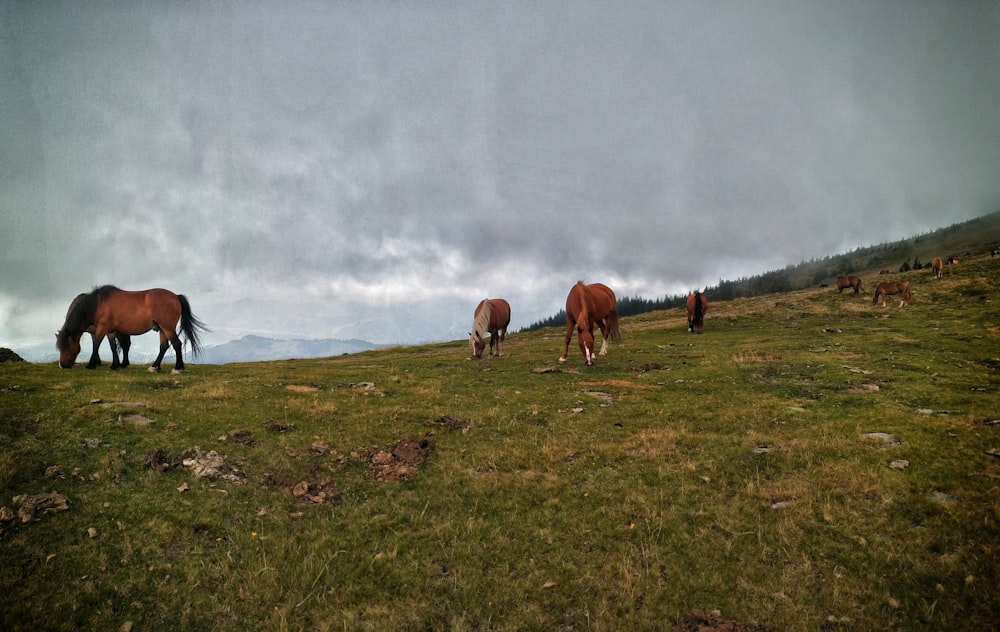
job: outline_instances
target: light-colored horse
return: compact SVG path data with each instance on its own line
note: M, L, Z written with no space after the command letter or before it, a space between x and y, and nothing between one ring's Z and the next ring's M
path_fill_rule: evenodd
M474 315L473 329L470 333L470 344L474 358L481 358L485 347L485 333L490 333L490 356L494 355L494 344L496 348L496 356L502 356L502 349L511 315L511 310L508 302L501 298L483 299L475 308Z
M939 257L934 257L932 261L932 270L935 277L939 279L943 277L943 260Z

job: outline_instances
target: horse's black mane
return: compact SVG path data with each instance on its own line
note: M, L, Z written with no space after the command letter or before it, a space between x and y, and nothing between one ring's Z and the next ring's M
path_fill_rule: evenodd
M71 305L64 324L57 334L57 347L61 350L65 349L70 339L82 335L83 331L92 324L97 307L101 300L114 291L118 291L117 287L110 285L105 285L94 289L90 294L81 295L78 300Z

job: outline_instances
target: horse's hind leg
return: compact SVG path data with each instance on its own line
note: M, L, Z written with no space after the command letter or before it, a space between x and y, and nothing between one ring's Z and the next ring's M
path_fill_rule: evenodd
M112 363L110 369L115 370L122 368L122 366L119 360L117 335L114 331L108 334L108 340L112 355Z
M116 336L116 340L121 347L122 355L122 359L121 368L126 368L130 365L129 356L129 350L131 345L130 336L126 334L117 333Z
M176 357L175 366L172 372L175 373L185 370L184 362L182 356L182 345L178 335L175 331L171 336L170 341L174 349Z
M607 337L608 339L608 328L606 324L606 321L602 319L597 323L599 327L602 334L602 345L599 354L600 356L604 356L607 354L608 344Z
M148 371L153 372L159 372L161 367L162 360L170 344L164 332L160 331L160 343L159 352L153 364L149 367Z

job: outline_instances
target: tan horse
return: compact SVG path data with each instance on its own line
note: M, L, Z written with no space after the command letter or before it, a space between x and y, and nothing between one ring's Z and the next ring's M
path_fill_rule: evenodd
M182 332L191 346L193 355L199 352L198 331L206 329L194 316L186 298L164 289L155 289L140 291L125 291L112 286L104 286L75 300L68 313L65 323L57 334L57 347L60 352L59 367L71 369L80 351L80 338L85 331L91 331L97 346L109 334L133 336L153 330L160 332L160 347L159 354L149 370L157 372L168 348L172 345L176 356L174 371L185 370L181 344L177 333ZM120 366L115 345L112 345L112 369ZM92 357L86 368L96 367L95 357Z
M493 350L496 344L496 356L502 356L502 347L510 320L511 312L509 303L501 298L483 299L475 308L473 330L470 334L470 343L474 358L481 358L485 347L485 333L490 332L490 356L494 355Z
M854 289L854 294L856 295L860 292L864 292L862 285L862 281L860 277L852 275L844 276L846 275L837 275L837 281L838 293L842 293L843 289L850 287Z
M615 294L611 289L600 283L585 285L580 280L571 289L566 300L567 327L564 348L559 361L564 363L567 359L569 346L574 328L578 329L578 343L588 366L593 365L595 355L593 350L594 340L593 328L595 324L600 328L603 338L600 355L606 355L608 341L619 342L620 338Z
M694 291L687 298L688 331L699 334L703 333L704 321L704 317L708 307L707 297L699 291Z
M894 281L892 282L884 282L879 284L875 292L873 299L873 305L881 303L881 307L886 307L886 296L890 295L901 294L900 308L904 306L911 300L911 294L910 283L907 281Z
M935 277L939 279L943 277L943 260L939 257L934 257L932 261L932 270Z

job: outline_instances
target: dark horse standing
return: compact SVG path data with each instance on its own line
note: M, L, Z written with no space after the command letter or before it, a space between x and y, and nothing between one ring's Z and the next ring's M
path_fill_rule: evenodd
M690 294L687 299L688 331L699 334L703 333L704 321L704 316L707 311L708 305L706 295L696 290L694 293Z
M196 355L200 348L198 333L206 328L194 316L186 298L164 289L153 289L141 291L125 291L112 286L103 286L76 299L70 307L64 325L57 334L57 347L60 352L59 367L71 368L80 352L80 340L84 331L91 331L96 350L86 368L94 368L99 361L96 351L105 336L127 336L138 335L154 330L160 332L160 345L159 354L149 370L158 371L168 347L173 346L176 358L174 371L184 370L182 347L178 334L182 332L191 345L192 353ZM116 346L112 344L112 370L120 367Z
M481 358L485 347L485 333L490 333L490 356L493 355L494 344L496 348L496 356L502 356L502 347L510 320L511 312L509 303L501 298L483 299L475 308L473 330L470 334L470 343L474 358Z
M842 293L843 289L848 288L852 288L854 291L855 296L860 292L864 292L862 285L862 281L860 277L853 275L837 275L837 281L838 293Z
M566 301L567 329L563 353L559 360L564 363L567 359L568 351L574 328L578 329L578 343L588 366L593 365L594 355L594 324L599 325L603 338L600 355L606 355L608 341L620 342L620 337L616 307L616 298L614 292L605 285L598 283L585 285L579 280L570 291Z

